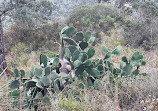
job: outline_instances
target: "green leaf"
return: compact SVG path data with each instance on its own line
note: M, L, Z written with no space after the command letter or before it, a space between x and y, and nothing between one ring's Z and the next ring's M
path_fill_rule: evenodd
M97 70L93 68L89 68L85 70L87 71L86 72L93 77L98 77L100 74L101 73Z
M59 78L54 81L55 85L54 83L54 89L57 91L59 91L60 87L61 89L60 82Z
M54 58L54 60L52 66L54 66L54 67L58 65L59 63L59 58L58 57Z
M108 53L108 48L106 46L102 46L101 49L102 52L104 53Z
M82 64L82 62L78 60L77 60L75 61L74 62L74 68L75 68Z
M72 83L73 81L73 77L72 76L74 72L70 72L68 76L70 82Z
M40 66L43 62L44 67L47 67L47 56L43 54L41 54L40 57Z
M42 75L42 71L44 71L40 68L36 68L34 74L36 77L41 77Z
M83 76L84 78L83 73L82 73L77 76L78 80L83 81L84 80Z
M50 84L50 79L44 76L44 77L39 80L43 83L44 86L49 86Z
M92 46L88 51L87 53L88 57L88 59L94 56L95 52L95 50Z
M146 63L147 62L143 61L142 60L141 65L146 65Z
M52 72L50 76L51 76L51 79L55 80L57 78L59 77L59 74L58 73L56 73L56 71L52 71ZM50 78L50 77L49 78Z
M88 77L88 73L85 71L82 73L83 77Z
M88 43L86 42L81 42L79 45L82 50L86 49L88 47Z
M34 72L35 68L34 69L34 65L31 65L31 71Z
M35 77L34 76L31 80L31 81L38 82L39 82L39 78Z
M19 89L14 89L11 94L12 96L16 97L20 96L20 94Z
M135 52L132 56L131 60L133 61L137 61L143 59L143 55L139 52L137 52L139 51Z
M97 69L101 72L101 71L105 70L104 69L103 65L98 65Z
M139 69L137 69L133 71L132 74L133 75L137 76L140 72Z
M45 76L51 74L52 70L52 68L50 67L46 67L45 70Z
M83 41L84 36L82 32L78 32L76 35L76 39L79 41Z
M91 36L91 32L86 32L85 37L86 42L88 42Z
M22 79L25 75L25 71L24 70L20 70L21 77Z
M120 61L120 68L123 69L124 63L125 62Z
M80 55L80 51L76 50L73 54L72 57L73 62L74 61L78 59Z
M128 63L128 61L125 55L124 57L123 55L122 60L123 62Z
M108 67L114 66L112 65L114 64L109 61L107 61L107 63Z
M112 53L114 56L115 57L119 56L120 55L122 51L122 47L120 45L118 46L114 49Z
M71 55L71 53L69 49L70 48L65 48L65 51L64 58L66 58L70 59Z
M65 26L61 31L61 34L63 34L66 30L70 28L69 26Z
M69 37L74 33L75 29L76 28L72 27L67 26L65 27L61 30L61 34L65 37Z
M91 78L89 76L87 79L87 83L88 87L91 86L93 86L93 83Z
M103 64L103 60L102 59L98 59L98 64Z
M131 61L133 65L138 67L142 65L142 63L143 55L139 52L138 51L134 53L131 58Z
M19 72L17 68L15 69L14 70L14 77L17 78L19 77Z
M77 48L74 46L70 46L68 47L71 53L72 56L75 50L76 52Z
M91 60L88 60L84 61L83 65L85 66L89 66L93 64L92 63Z
M10 88L14 89L19 88L19 81L17 80L13 80L15 81L12 81L9 85Z
M29 71L29 76L31 79L34 75L32 71Z
M62 78L68 78L68 74L64 73L60 73L59 76Z
M143 73L140 75L147 76L147 74L145 73Z
M44 105L47 105L51 103L49 98L50 97L44 96L42 102Z
M36 83L36 86L41 89L43 89L42 82L40 82L40 81Z
M84 68L83 65L81 65L77 67L75 73L78 77L80 75L84 72Z
M116 76L121 75L121 69L117 68L114 68L113 73L115 76L116 78Z
M105 61L110 61L111 59L111 52L108 52L105 57L104 60Z
M39 99L42 99L43 97L43 95L40 91L37 95Z
M141 61L141 60L137 61L132 61L132 64L135 66L140 67L142 62Z
M89 43L93 43L95 41L95 37L90 37L90 39L86 42Z
M31 87L35 87L36 86L36 82L35 82L31 80L25 83L27 90L28 91Z
M69 44L72 45L77 46L77 44L73 39L65 37L63 37L64 41L65 41Z
M127 65L123 68L123 72L124 71L126 75L129 75L131 72L133 68L131 64L125 64Z
M101 81L102 80L96 79L94 82L94 88L97 90L101 89L102 84Z
M81 56L81 61L83 62L87 60L88 59L88 55L85 53L84 52Z

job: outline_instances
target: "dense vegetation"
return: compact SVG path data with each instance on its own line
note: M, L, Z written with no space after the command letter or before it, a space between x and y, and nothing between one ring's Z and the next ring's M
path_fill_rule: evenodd
M84 0L86 1L79 0L75 2L70 0L48 1L50 0L32 0L16 1L12 0L8 1L3 0L0 6L0 16L1 20L0 24L0 90L0 109L5 110L13 110L56 111L127 111L158 111L158 86L157 82L158 78L158 57L157 53L158 43L158 32L157 28L158 24L158 5L157 1L148 1L122 0L115 0L115 4L112 0L101 0L95 1Z

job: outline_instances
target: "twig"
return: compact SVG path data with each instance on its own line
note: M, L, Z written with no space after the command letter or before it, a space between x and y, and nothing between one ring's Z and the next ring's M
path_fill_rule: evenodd
M5 71L6 71L8 67L6 67L0 75L1 77Z

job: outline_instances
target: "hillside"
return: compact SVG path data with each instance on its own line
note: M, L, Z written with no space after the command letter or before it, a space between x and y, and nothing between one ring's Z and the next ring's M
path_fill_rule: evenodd
M158 0L71 0L18 0L1 0L0 3L0 85L0 111L158 111L158 28Z

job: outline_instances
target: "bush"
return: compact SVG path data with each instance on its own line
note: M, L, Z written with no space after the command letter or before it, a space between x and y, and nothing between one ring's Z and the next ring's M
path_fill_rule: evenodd
M119 13L118 14L118 9L110 5L100 4L95 4L93 5L83 5L79 6L75 9L72 12L69 16L66 21L67 24L73 23L73 24L77 22L82 22L82 17L84 17L88 18L93 22L97 22L98 24L101 14L102 16L106 16L108 15L112 17L117 17Z
M158 24L158 6L153 2L141 2L134 4L133 9L132 19L133 22L131 26L129 27L125 27L125 32L126 30L125 37L128 41L130 45L135 47L144 46L147 48L149 48L153 46L153 44L157 41L155 41L158 34L158 28L157 30Z
M49 45L54 45L54 43L50 41L54 41L56 38L58 41L59 36L60 28L59 29L58 23L53 23L51 24L46 24L41 27L37 29L31 28L30 26L30 29L24 29L20 27L17 25L13 25L10 29L9 31L5 32L4 37L5 35L5 41L7 49L8 50L12 47L19 42L25 43L25 44L30 46L31 50L38 50L38 49L43 47L47 49L54 49L57 47L53 47L51 48L47 47L48 45L46 45L47 41L49 41Z
M15 67L22 66L27 66L27 64L29 60L29 55L24 52L28 49L28 46L23 43L19 42L19 43L15 45L15 46L11 48L11 51L9 56L7 60L8 63L9 61L9 67L14 69Z
M118 29L118 27L115 31L113 28L110 32L110 36L109 36L106 34L102 32L101 33L102 38L103 36L102 42L103 43L98 45L101 45L106 44L106 46L111 48L112 49L117 46L119 45L123 45L122 46L126 44L126 42L123 36L122 31L124 29Z
M66 22L67 25L76 27L77 31L87 32L85 31L89 30L92 31L93 36L95 36L97 38L95 43L93 45L98 41L102 39L101 38L100 32L102 31L107 34L108 32L109 31L114 28L114 23L118 22L119 18L120 18L119 13L119 9L111 5L101 4L95 4L91 5L81 5L79 6L71 12L71 14L67 17Z

